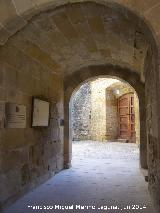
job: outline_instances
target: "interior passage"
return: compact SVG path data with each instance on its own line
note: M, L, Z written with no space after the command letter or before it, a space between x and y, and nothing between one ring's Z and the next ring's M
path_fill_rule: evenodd
M39 208L45 208L48 206L52 208L52 212L119 212L135 212L154 213L154 209L151 205L147 185L144 179L142 172L139 168L139 149L137 144L130 143L87 141L80 141L78 142L73 142L73 149L72 168L63 171L56 175L56 176L23 197L14 204L4 211L4 213L22 213L35 212L32 206L39 206ZM69 208L69 205L73 210L62 209L64 208ZM111 209L114 207L119 209ZM107 206L110 210L106 210ZM37 211L42 213L42 210Z

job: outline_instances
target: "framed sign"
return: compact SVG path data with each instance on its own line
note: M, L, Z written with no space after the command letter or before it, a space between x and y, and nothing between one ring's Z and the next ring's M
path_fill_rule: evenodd
M32 127L47 127L49 124L49 102L42 100L38 98L33 98L33 106L32 123Z

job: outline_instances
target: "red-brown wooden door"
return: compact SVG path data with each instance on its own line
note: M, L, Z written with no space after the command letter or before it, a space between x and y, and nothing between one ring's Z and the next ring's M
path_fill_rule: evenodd
M118 99L118 109L119 127L119 139L123 139L130 143L134 143L136 142L135 125L135 120L134 103L134 95L133 93L129 93L122 96Z

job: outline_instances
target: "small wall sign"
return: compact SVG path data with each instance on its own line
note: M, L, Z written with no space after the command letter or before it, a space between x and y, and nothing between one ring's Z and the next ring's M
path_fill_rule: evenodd
M26 126L26 106L12 103L6 103L6 125L5 123L6 128L25 128Z
M33 114L32 123L32 127L47 127L49 124L49 102L42 100L38 98L34 98L33 101Z

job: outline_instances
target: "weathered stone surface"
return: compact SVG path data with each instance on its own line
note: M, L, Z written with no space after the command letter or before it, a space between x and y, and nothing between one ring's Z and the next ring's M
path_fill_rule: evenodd
M34 58L35 60L39 60L42 65L47 66L52 70L56 70L55 72L66 75L83 66L87 66L96 63L100 64L111 63L116 64L130 68L138 73L142 72L144 65L144 61L146 53L147 43L145 37L145 33L142 28L138 28L138 21L132 21L133 17L128 12L126 16L122 11L117 11L116 7L112 10L108 7L104 7L104 6L89 2L85 4L80 3L76 4L68 4L62 7L59 7L56 11L50 10L40 14L31 20L27 25L23 19L19 16L7 25L7 30L13 34L15 24L17 28L26 25L24 28L9 41L19 49L24 49L28 55ZM140 33L142 36L141 43L138 47L134 45L137 35L135 31ZM17 1L17 8L21 8L21 4ZM30 7L30 3L26 2L28 6L24 6L24 11L26 7ZM2 43L6 40L3 36Z
M72 5L67 6L69 5L66 6L66 13L69 18L70 19L72 23L77 24L77 23L81 23L85 22L85 18L82 8L81 10L81 5L78 4L74 5L70 4Z
M104 28L103 23L100 17L94 17L92 18L91 18L88 20L91 27L91 30L94 32L92 33L97 33L104 34L105 32Z
M35 5L32 0L23 0L25 1L17 0L13 0L14 5L18 14L24 16L22 15L26 15L26 13L28 13L34 10L35 10Z
M6 23L10 20L12 20L9 18L13 17L12 18L16 16L17 16L17 14L12 1L10 0L2 0L1 2L0 13L0 17L1 23Z
M65 13L60 13L60 16L59 14L54 16L53 15L53 19L56 25L59 29L66 37L66 38L71 39L77 38L78 36L78 35L73 27L69 21L68 18Z
M91 90L90 85L91 84L87 83L81 87L74 95L72 98L71 103L71 119L72 133L72 139L75 140L90 140L92 135L91 130Z
M90 83L92 84L91 85L91 89L92 93L91 100L91 126L92 140L101 141L108 140L112 140L116 138L117 138L117 110L115 110L116 100L116 98L112 92L107 90L108 87L118 81L115 79L100 78ZM112 99L113 101L113 105L111 105Z
M118 139L118 122L117 105L117 100L113 90L109 88L106 88L106 138L108 141L112 141Z
M5 135L5 129L1 134L3 139L0 145L3 151L18 149L25 144L27 147L35 144L43 137L42 144L50 137L45 134L51 135L51 129L41 131L37 130L33 131L30 127L31 117L31 104L33 95L46 97L54 106L61 109L57 113L60 118L63 114L63 95L62 78L50 73L57 73L68 77L77 70L83 67L111 64L116 67L124 68L124 73L121 68L118 73L112 72L108 72L130 82L132 86L138 90L140 99L141 141L141 162L146 168L146 152L147 152L145 132L145 114L147 109L147 133L156 140L155 145L158 151L153 162L149 155L148 163L151 174L150 190L155 200L155 202L159 207L158 188L159 184L158 173L158 163L160 146L158 142L160 135L158 130L160 118L158 108L160 103L159 98L159 58L158 54L159 48L159 0L127 0L96 0L93 2L85 0L21 0L0 0L0 44L4 45L8 41L4 47L0 48L0 61L4 63L4 67L0 71L5 74L1 78L0 93L1 100L26 104L28 108L27 117L27 128L23 137L23 132L15 134L16 133ZM2 200L5 200L15 192L21 190L21 178L20 167L18 171L9 171L8 175L6 179L2 178L5 183L6 191ZM36 181L36 174L41 180L51 172L49 162L54 161L53 159L45 159L44 171L39 165L29 170L34 171L34 181ZM65 133L65 147L65 154L68 158L65 162L69 164L71 149L68 143L68 129ZM102 72L91 70L87 73L83 73L81 79L86 80L87 76L91 77L106 73L106 69ZM65 100L70 100L70 92L72 92L79 81L79 75L72 86L71 85L65 90L66 94ZM146 95L146 106L145 108L143 89L140 84L138 75L145 84ZM56 141L60 140L63 141L63 126L60 131L56 129L55 134L62 134ZM78 2L78 4L69 4L55 9L55 7L69 2ZM21 165L22 173L25 174L27 170L27 166ZM57 155L57 159L61 156L57 163L62 166L62 155ZM38 13L29 23L27 21L32 15ZM14 172L17 179L10 180ZM132 78L136 73L138 74L136 78ZM63 149L58 146L57 151ZM57 126L59 123L53 119ZM49 81L54 77L55 81ZM5 144L5 136L8 141ZM31 180L27 177L25 181ZM13 134L13 141L10 139ZM37 162L42 162L39 158ZM70 78L69 84L72 84ZM8 188L12 185L11 190ZM41 15L37 15L41 11ZM11 35L13 37L8 40Z
M4 28L0 23L0 35L1 33L0 40L0 45L2 45L7 41L10 36L9 30L8 32L6 28Z

